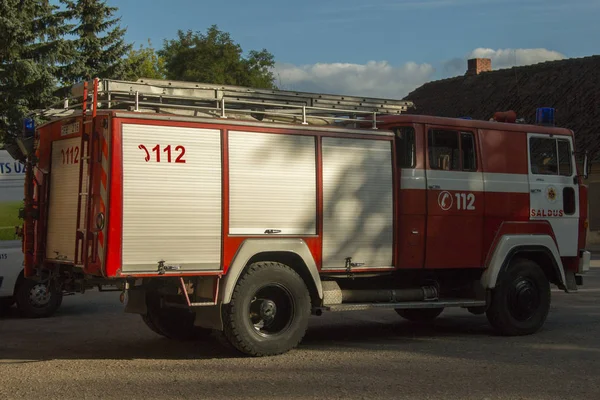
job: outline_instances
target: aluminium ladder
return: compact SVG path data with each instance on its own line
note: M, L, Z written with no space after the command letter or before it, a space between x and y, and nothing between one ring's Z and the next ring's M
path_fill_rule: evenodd
M237 86L150 79L140 79L136 81L126 81L103 79L98 81L98 90L94 92L95 102L89 100L92 95L85 89L86 81L70 87L70 97L61 103L41 112L42 117L62 117L79 108L85 103L92 104L99 109L123 109L139 112L156 112L220 118L240 118L261 121L270 121L309 124L345 125L352 122L371 121L376 129L377 115L399 115L414 106L412 102L403 100L304 92L273 89L260 89Z

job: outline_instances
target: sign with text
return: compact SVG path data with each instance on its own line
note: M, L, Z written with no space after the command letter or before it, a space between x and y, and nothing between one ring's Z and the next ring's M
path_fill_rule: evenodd
M0 181L16 181L20 183L23 182L25 174L25 166L15 160L4 150L0 150Z

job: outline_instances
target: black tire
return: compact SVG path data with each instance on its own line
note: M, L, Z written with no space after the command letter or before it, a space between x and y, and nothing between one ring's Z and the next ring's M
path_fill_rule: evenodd
M547 317L550 308L551 300L550 283L544 272L535 262L525 259L517 259L512 261L509 267L501 276L501 280L492 291L491 303L486 313L489 323L501 334L507 336L517 336L533 334L542 327Z
M6 298L0 298L0 315L3 315L7 313L14 303L15 301L13 297L10 297Z
M402 317L410 321L415 322L428 322L433 320L439 316L443 312L444 308L427 308L425 309L395 309L396 312Z
M306 332L311 311L311 300L309 292L302 278L290 267L280 263L272 262L259 262L249 266L237 282L229 304L223 305L222 312L224 329L223 333L228 342L238 350L247 355L259 357L275 355L284 353L294 348L300 343Z
M141 314L142 319L143 321L147 326L149 328L155 333L159 335L164 336L163 334L154 323L148 314Z
M152 292L147 295L146 301L147 303L147 314L142 315L142 319L152 331L169 339L181 341L197 340L209 337L212 330L194 326L195 314L187 309L173 308L175 307L163 308L160 307L160 298L158 294Z
M18 310L21 316L28 318L44 318L52 316L60 306L62 302L62 291L56 287L55 283L49 282L40 282L30 279L25 278L20 283L16 289L15 296Z

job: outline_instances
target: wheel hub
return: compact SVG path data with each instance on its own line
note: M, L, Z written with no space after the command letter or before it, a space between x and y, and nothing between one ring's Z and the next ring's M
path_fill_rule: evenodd
M277 306L275 302L271 300L263 300L261 304L260 311L260 315L262 319L266 322L270 322L271 321L275 318L277 311Z
M294 312L294 302L288 290L282 286L277 284L268 284L257 291L250 304L249 315L250 322L258 334L266 337L280 334L288 328L292 320Z
M524 321L531 318L539 306L540 301L539 292L535 284L527 279L523 278L516 281L511 291L510 302L511 313L518 321Z
M44 307L49 303L51 295L46 285L41 284L37 284L31 288L29 298L30 302L33 306L40 307Z

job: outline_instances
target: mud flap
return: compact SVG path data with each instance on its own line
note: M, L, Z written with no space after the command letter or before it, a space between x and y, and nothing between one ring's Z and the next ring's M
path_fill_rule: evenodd
M203 328L219 330L219 331L223 330L223 325L221 311L221 304L211 306L205 306L197 307L193 309L196 315L194 325Z
M127 313L141 314L143 315L147 313L146 298L146 291L141 288L131 287L127 292L126 300L126 304L124 312Z
M578 288L575 272L571 271L565 271L566 287L567 291L570 292L577 292Z

